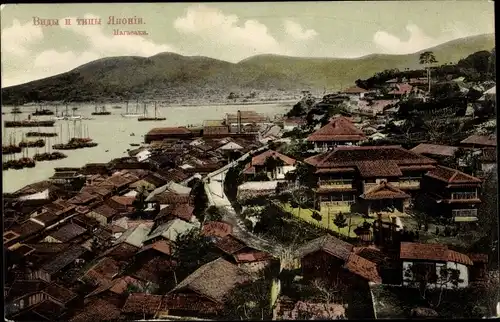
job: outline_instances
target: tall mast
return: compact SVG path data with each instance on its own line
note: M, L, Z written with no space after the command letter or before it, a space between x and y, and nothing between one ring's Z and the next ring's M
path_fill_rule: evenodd
M157 107L156 103L157 103L155 100L154 104L155 118L157 117Z
M144 101L143 106L143 112L145 118L147 115L146 104Z
M128 114L129 103L127 99L126 104L126 114Z
M138 111L139 103L139 99L137 99L136 104L136 110L135 112L137 115Z
M69 108L68 104L66 102L66 116L69 116L69 112L68 108Z

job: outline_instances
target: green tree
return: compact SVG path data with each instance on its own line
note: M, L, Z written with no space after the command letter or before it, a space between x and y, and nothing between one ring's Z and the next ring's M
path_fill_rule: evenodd
M191 196L193 197L194 209L194 213L197 218L203 223L205 220L205 216L204 214L208 204L208 198L205 190L204 183L199 179L194 179L194 183L191 192Z
M268 156L265 161L264 164L264 166L267 172L271 174L271 178L274 179L275 177L275 173L277 166L277 158L276 158L272 156Z
M430 94L431 88L431 73L430 69L431 65L437 63L437 61L433 52L431 51L425 51L419 55L419 64L424 65L425 65L427 71L428 85L428 91Z
M295 171L297 178L298 181L301 186L306 187L310 189L313 189L317 187L317 178L315 174L315 168L312 166L306 163L300 162L301 163L297 163Z
M211 206L207 208L205 212L205 221L221 221L223 218L223 216L219 209L215 206Z
M342 213L340 213L336 215L333 221L333 222L339 229L339 230L348 226L347 220L346 216Z

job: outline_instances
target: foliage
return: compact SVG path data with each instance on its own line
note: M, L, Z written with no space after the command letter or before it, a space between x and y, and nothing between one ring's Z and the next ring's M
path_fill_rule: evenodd
M135 209L136 213L142 213L143 211L146 207L146 203L145 201L147 197L147 192L145 187L144 186L140 186L142 187L138 188L138 192L132 204Z
M339 229L341 229L345 227L347 227L348 223L347 224L347 219L345 215L341 213L340 213L336 215L333 222Z
M199 229L194 229L186 233L179 235L175 243L174 257L178 259L178 265L176 269L177 279L179 281L193 272L201 266L218 258L218 254L214 249L209 239L201 234Z
M223 216L220 211L216 206L211 206L207 208L205 212L205 221L221 221L223 218Z
M274 179L276 178L276 172L277 168L281 167L285 164L284 163L282 159L271 156L268 156L265 161L264 164L264 166L267 171L267 172L271 173L271 178Z
M269 177L268 177L267 173L263 172L261 172L257 173L253 178L252 181L270 181Z
M404 271L404 281L408 283L408 286L417 288L422 299L427 300L432 308L438 308L443 299L443 295L446 290L451 287L451 289L458 289L458 284L464 281L460 277L460 271L456 269L452 269L442 266L437 273L435 263L426 264L418 263L409 265ZM436 300L427 293L431 290L440 294Z
M315 168L307 163L302 163L302 162L297 164L295 171L297 178L298 181L300 185L307 188L312 189L317 187L317 178L315 174Z
M484 181L482 189L482 202L478 209L478 214L479 224L482 229L481 230L487 236L488 244L485 248L489 250L489 254L490 258L498 259L498 251L496 250L498 243L499 236L498 235L498 209L497 205L498 199L498 179L496 171L491 171Z
M303 103L298 101L286 115L288 117L299 117L305 115L306 113L305 109L303 107Z
M240 285L231 290L226 297L227 299L224 306L224 314L225 318L233 320L270 320L272 316L272 311L270 306L271 290L271 281L264 277L261 278L248 284Z
M243 177L241 173L245 165L243 161L234 166L229 168L224 180L224 192L228 199L232 201L232 200L236 200L238 186L243 182Z

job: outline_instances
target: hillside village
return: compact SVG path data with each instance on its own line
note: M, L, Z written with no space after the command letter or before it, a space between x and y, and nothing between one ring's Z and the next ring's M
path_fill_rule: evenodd
M341 90L318 98L306 91L284 118L272 120L252 111L238 111L222 120L205 120L202 128L155 128L146 134L144 145L109 163L89 164L81 168L56 168L53 177L4 196L5 306L6 318L17 321L90 321L153 319L226 320L438 318L483 318L499 316L497 176L496 89L492 52L475 53L454 65L436 66L432 51L419 56L424 70L386 70Z

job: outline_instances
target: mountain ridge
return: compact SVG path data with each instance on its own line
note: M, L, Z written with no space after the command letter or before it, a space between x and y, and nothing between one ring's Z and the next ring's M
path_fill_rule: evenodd
M453 40L412 54L401 55L371 54L356 58L335 58L299 57L269 54L257 55L233 63L204 56L185 56L170 52L160 53L149 57L131 56L106 57L84 64L64 73L18 85L2 88L3 103L9 104L41 100L48 101L86 101L106 98L122 100L144 97L189 97L210 96L225 97L232 91L250 90L265 91L279 91L316 90L322 89L336 90L354 83L355 79L368 77L385 69L421 68L418 62L419 53L430 50L434 52L439 63L455 62L475 52L482 50L491 50L494 46L494 34L486 34Z

